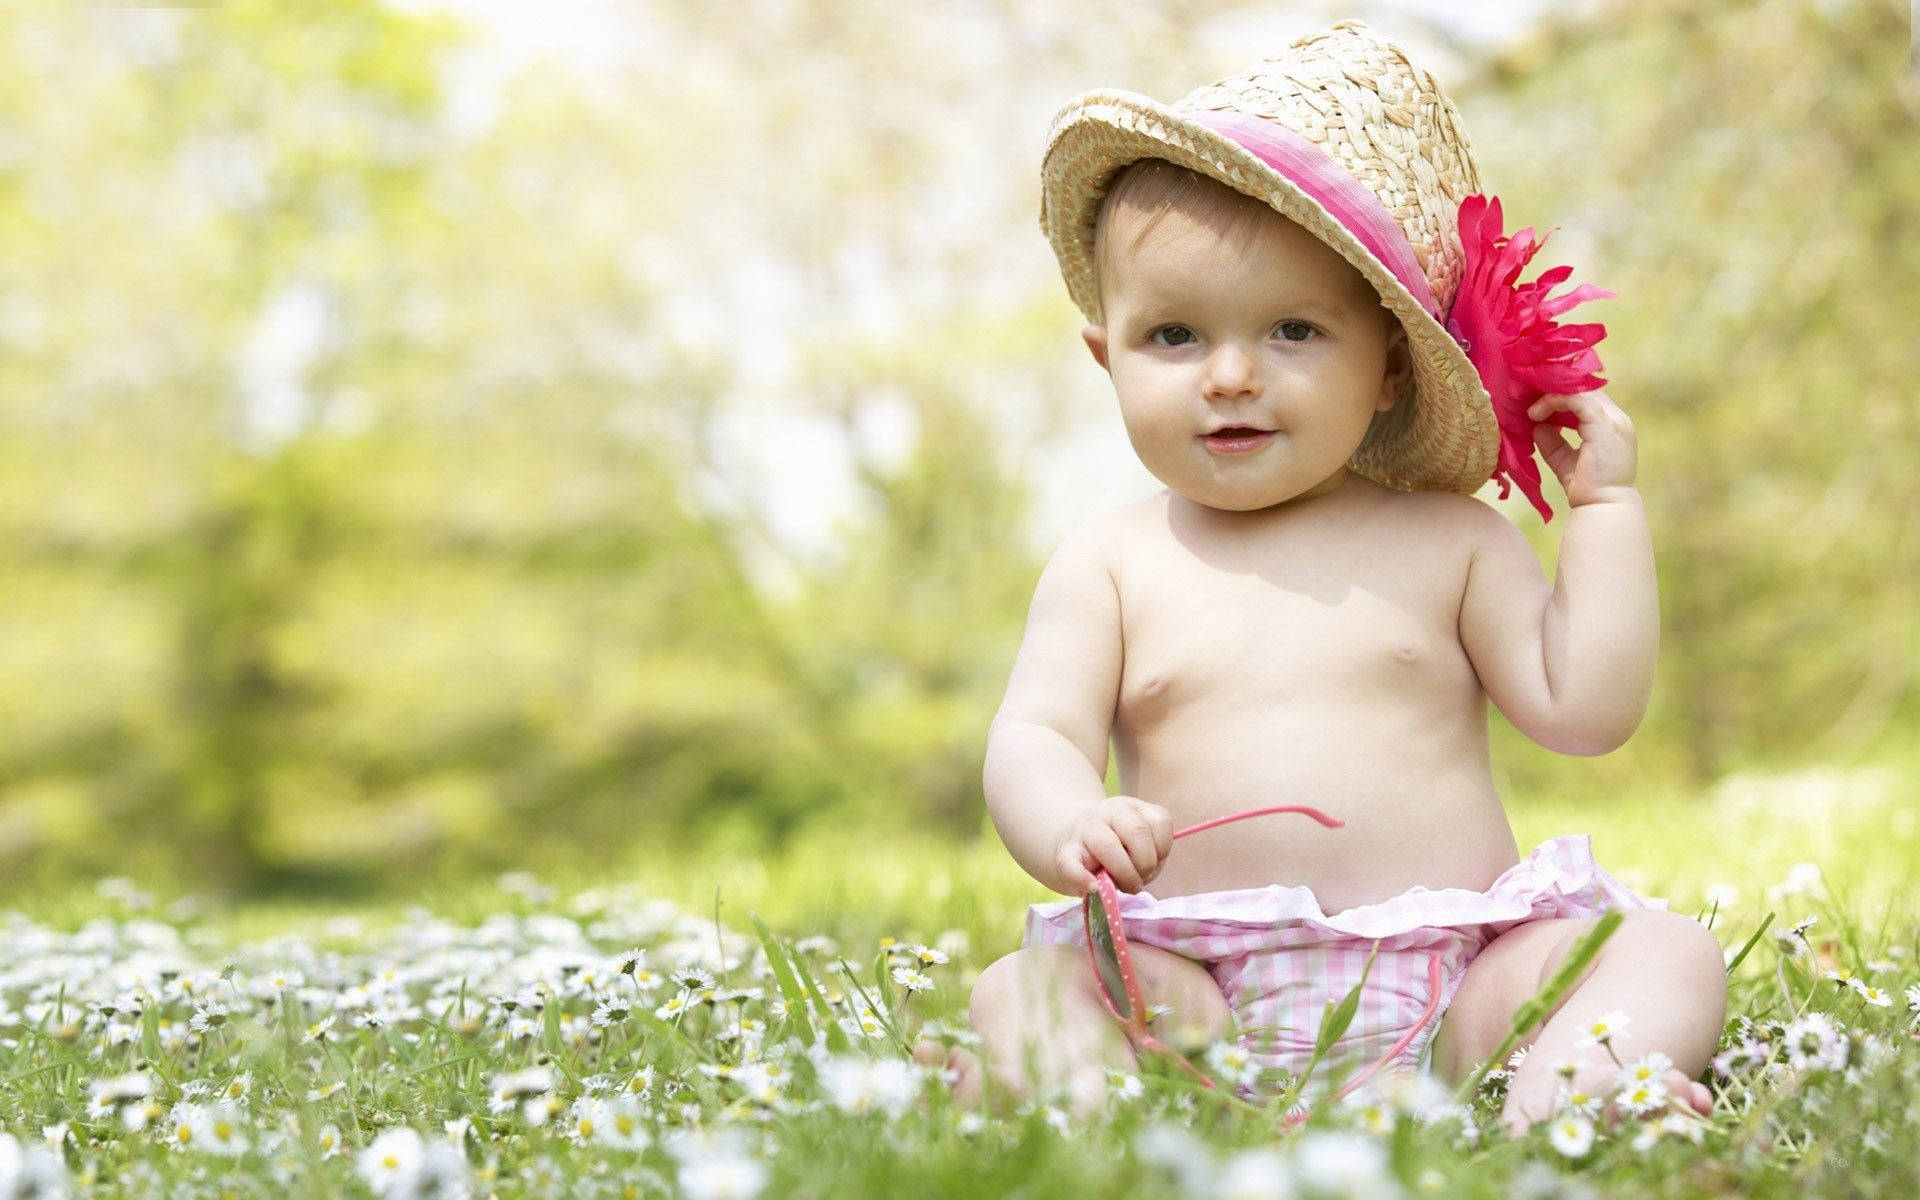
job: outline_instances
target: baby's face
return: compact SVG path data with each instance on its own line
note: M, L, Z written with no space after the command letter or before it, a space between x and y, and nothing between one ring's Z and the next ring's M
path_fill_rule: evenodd
M1246 251L1176 209L1167 212L1136 251L1119 251L1131 243L1130 212L1115 212L1115 261L1103 284L1104 325L1088 326L1082 336L1113 381L1129 439L1146 468L1172 491L1212 508L1246 512L1332 491L1348 477L1345 464L1360 444L1376 412L1391 408L1412 372L1403 330L1358 271L1302 227L1276 213L1262 221ZM1253 449L1234 452L1205 436L1224 425L1273 431Z

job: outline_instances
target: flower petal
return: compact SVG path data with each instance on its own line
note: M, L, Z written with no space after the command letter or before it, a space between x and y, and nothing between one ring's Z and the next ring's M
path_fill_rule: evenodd
M1587 282L1556 298L1551 290L1569 280L1571 266L1549 267L1527 284L1517 284L1518 276L1546 241L1530 227L1505 236L1500 199L1478 193L1462 198L1457 217L1463 252L1462 280L1445 323L1472 362L1490 396L1501 436L1498 464L1491 473L1504 499L1515 484L1548 522L1553 514L1540 493L1541 476L1534 460L1533 429L1541 422L1577 430L1578 420L1568 412L1552 413L1542 422L1529 417L1526 410L1543 395L1570 395L1604 386L1603 365L1594 347L1606 334L1602 323L1559 324L1553 319L1584 301L1614 297L1614 293Z

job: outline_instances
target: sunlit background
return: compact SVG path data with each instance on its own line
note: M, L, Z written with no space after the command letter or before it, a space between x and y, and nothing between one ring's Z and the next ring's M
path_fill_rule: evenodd
M1169 101L1335 19L1360 16L1428 62L1456 101L1510 224L1555 229L1541 258L1619 294L1581 311L1607 323L1608 391L1636 421L1664 611L1654 707L1628 746L1595 760L1555 756L1494 719L1497 777L1522 843L1582 830L1623 879L1697 905L1713 886L1759 889L1801 860L1871 891L1915 868L1920 649L1919 100L1906 7L1896 2L1637 0L1600 4L958 3L216 3L176 7L7 1L0 71L0 892L42 893L106 874L249 897L396 897L514 869L579 879L644 878L711 901L716 885L826 908L868 886L890 904L977 897L979 922L1017 938L1015 901L1038 897L987 824L980 779L986 740L1041 565L1059 534L1088 514L1158 490L1134 458L1037 222L1039 156L1049 117L1078 90L1122 86ZM1561 528L1485 490L1552 562Z

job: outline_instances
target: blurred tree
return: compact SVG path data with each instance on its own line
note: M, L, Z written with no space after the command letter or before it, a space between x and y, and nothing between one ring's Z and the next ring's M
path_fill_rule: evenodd
M1635 418L1663 591L1663 656L1654 710L1620 765L1619 783L1673 760L1697 783L1744 764L1779 765L1851 755L1912 734L1920 657L1920 539L1920 410L1911 381L1917 357L1910 331L1920 313L1920 246L1905 232L1920 226L1920 85L1911 68L1908 14L1891 2L1633 0L1544 25L1537 36L1491 64L1473 103L1488 187L1506 196L1510 226L1556 217L1590 236L1545 250L1541 264L1590 248L1574 277L1596 279L1621 297L1593 306L1610 331L1602 347L1613 397Z
M980 761L1041 559L1027 534L1048 441L1112 410L1033 218L1043 116L1094 79L1167 97L1244 64L1247 30L1272 6L1177 4L1114 23L1088 3L970 5L891 19L853 4L771 4L750 23L712 5L633 6L641 69L590 79L538 63L502 85L496 122L456 116L460 27L365 0L291 8L258 0L176 9L39 0L0 19L0 675L0 866L8 871L190 869L201 880L265 887L586 860L602 867L705 838L750 851L817 819L978 829ZM1855 751L1914 726L1916 417L1911 385L1916 147L1904 25L1889 4L1630 0L1589 17L1561 16L1477 76L1450 77L1511 221L1568 225L1544 256L1621 293L1606 309L1611 391L1637 420L1667 616L1657 708L1630 746L1601 760L1569 760L1500 733L1516 789L1642 786L1650 779ZM858 503L823 554L794 545L758 477L797 421L841 432Z

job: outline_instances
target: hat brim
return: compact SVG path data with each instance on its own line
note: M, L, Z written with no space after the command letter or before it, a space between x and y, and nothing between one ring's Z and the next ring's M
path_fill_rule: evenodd
M1076 95L1053 119L1043 159L1041 225L1058 258L1071 298L1091 323L1103 324L1094 257L1094 222L1111 179L1124 164L1157 157L1196 171L1270 206L1306 228L1364 275L1406 331L1414 369L1414 385L1409 399L1377 419L1348 465L1356 471L1395 490L1447 490L1472 494L1488 481L1499 457L1499 428L1490 398L1468 356L1404 285L1315 199L1242 146L1149 97L1118 89L1101 89Z

